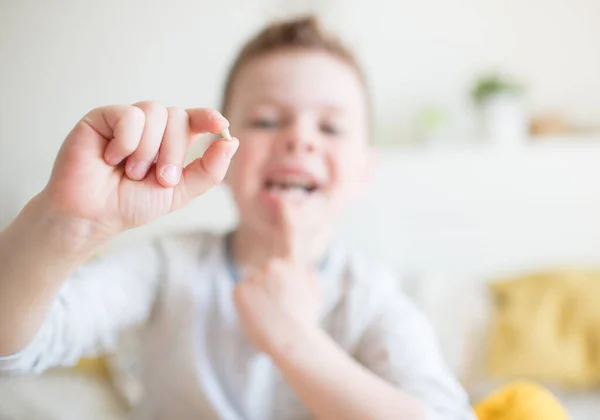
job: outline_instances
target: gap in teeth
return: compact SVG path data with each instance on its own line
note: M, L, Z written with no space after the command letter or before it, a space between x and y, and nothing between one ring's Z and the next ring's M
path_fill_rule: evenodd
M276 188L284 189L295 188L299 188L304 189L310 191L317 189L315 185L308 182L294 182L290 181L282 182L268 181L264 184L267 189Z
M303 191L309 193L313 192L318 188L313 185L304 184L306 185L290 183L280 183L269 181L264 186L269 190L280 190L284 191L293 190L298 190Z

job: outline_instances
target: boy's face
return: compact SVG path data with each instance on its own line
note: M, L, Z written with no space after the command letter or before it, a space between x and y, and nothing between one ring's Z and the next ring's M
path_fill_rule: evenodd
M368 114L364 89L355 71L340 59L323 52L295 50L286 50L261 56L244 65L234 81L227 114L233 134L240 139L240 145L227 175L227 180L239 209L240 224L265 234L274 233L279 227L277 211L279 202L285 201L294 207L297 227L310 234L316 234L332 225L340 211L361 189L369 172L370 155L368 145Z

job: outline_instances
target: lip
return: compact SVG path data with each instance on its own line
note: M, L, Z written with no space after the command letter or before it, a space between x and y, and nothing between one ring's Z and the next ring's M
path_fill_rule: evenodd
M276 212L281 203L285 202L294 206L300 207L315 199L320 194L319 190L323 188L323 179L314 172L301 165L295 164L285 164L271 167L265 172L263 184L260 190L259 197L264 206L272 212ZM318 186L317 190L309 193L297 190L293 190L268 189L265 185L269 179L286 176L300 176L310 182Z
M263 177L265 181L271 178L282 176L286 176L293 175L301 176L313 183L319 186L323 184L322 178L318 176L312 171L308 170L304 167L300 165L296 164L290 165L284 165L273 167L266 171L265 175Z

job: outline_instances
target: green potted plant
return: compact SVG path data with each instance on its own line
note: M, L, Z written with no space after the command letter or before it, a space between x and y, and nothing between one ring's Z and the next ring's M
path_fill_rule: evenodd
M482 136L493 144L500 146L516 146L524 143L528 133L528 118L524 102L525 90L521 84L509 76L495 72L482 75L475 82L471 91L471 96L478 108L480 115L480 127Z
M419 109L415 117L415 126L417 139L420 144L431 146L441 145L447 143L450 137L448 132L449 116L446 110L441 106L433 104Z
M471 93L473 100L480 105L499 96L503 96L507 95L512 96L521 96L524 92L524 87L519 83L508 76L498 73L490 73L481 76L477 79Z

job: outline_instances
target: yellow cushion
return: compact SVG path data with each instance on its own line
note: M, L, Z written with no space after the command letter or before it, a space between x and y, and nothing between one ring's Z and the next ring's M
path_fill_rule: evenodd
M569 418L566 412L553 395L545 389L532 383L523 382L512 384L498 391L474 406L474 409L479 420L566 420Z
M76 365L71 368L67 369L79 372L83 372L99 377L103 378L110 382L111 376L107 358L106 356L98 356L100 357L88 358L84 358L80 359ZM88 259L88 262L94 261L108 251L104 250L97 253Z
M86 358L80 359L78 363L71 369L77 371L81 372L85 372L105 379L110 382L111 377L107 361L105 357L99 357L97 358Z
M495 311L487 358L487 368L489 373L498 378L524 378L550 382L573 387L587 387L600 385L600 271L584 270L566 270L523 276L494 283L491 288L495 303Z

